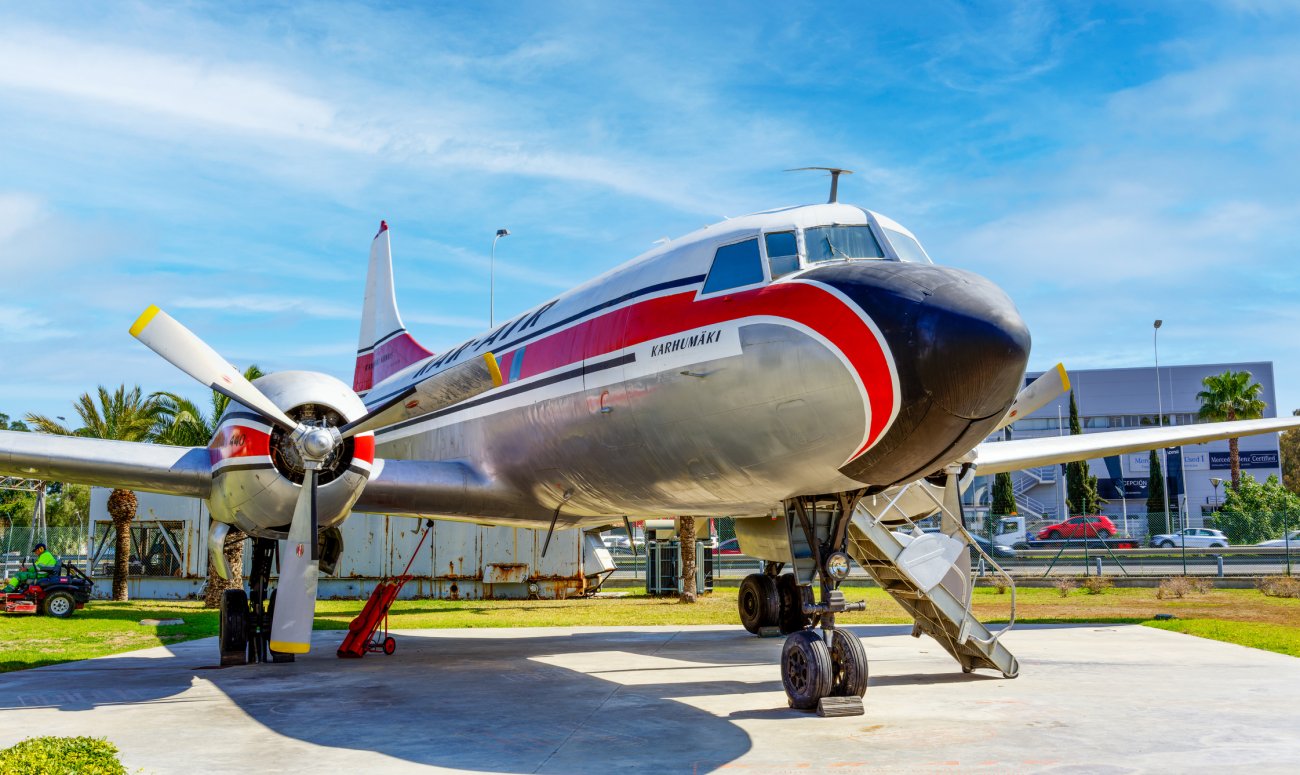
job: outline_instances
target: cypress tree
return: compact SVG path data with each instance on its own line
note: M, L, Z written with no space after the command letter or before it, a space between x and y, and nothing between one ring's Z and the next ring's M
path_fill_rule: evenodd
M1097 514L1100 500L1097 493L1097 478L1090 475L1087 460L1068 463L1066 468L1067 486L1067 505L1072 514ZM1070 414L1070 435L1081 435L1082 429L1076 399L1073 391L1071 391L1069 408Z
M998 516L1008 516L1016 513L1016 504L1014 498L1013 486L1010 473L1005 472L996 474L992 491L991 514Z
M992 490L991 505L985 531L988 538L992 541L997 523L1000 517L1016 514L1016 506L1012 481L1010 473L1004 472L995 475Z
M1167 531L1168 515L1164 510L1165 480L1161 463L1156 450L1151 450L1149 464L1150 472L1147 503L1148 534L1153 536Z

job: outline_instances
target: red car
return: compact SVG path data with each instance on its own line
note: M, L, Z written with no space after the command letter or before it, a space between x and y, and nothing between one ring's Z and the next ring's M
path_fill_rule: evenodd
M1090 537L1110 538L1118 532L1113 522L1105 515L1075 516L1061 523L1050 525L1039 532L1036 538L1053 540L1058 539L1072 539Z

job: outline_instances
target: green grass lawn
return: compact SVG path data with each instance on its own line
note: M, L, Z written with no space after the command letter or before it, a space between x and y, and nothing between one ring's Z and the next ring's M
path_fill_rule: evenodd
M1081 622L1138 623L1300 657L1300 599L1269 598L1254 590L1216 590L1175 600L1159 600L1154 589L1111 589L1094 596L1078 590L1063 598L1055 589L1020 589L1017 595L1019 623ZM203 609L197 601L145 601L122 603L94 601L66 621L34 616L0 616L0 672L88 658L216 635L218 627L216 611ZM736 588L720 588L694 605L682 605L674 600L631 594L590 599L473 601L425 600L398 601L391 612L390 626L395 629L497 627L737 624ZM845 588L851 599L867 599L868 610L840 616L843 623L911 623L905 613L881 589ZM360 610L364 601L322 600L317 605L316 629L343 629ZM975 615L989 622L1006 621L1010 597L988 588L977 588L974 601ZM183 618L185 625L158 627L137 624L143 618ZM1155 622L1155 614L1174 614L1175 620Z

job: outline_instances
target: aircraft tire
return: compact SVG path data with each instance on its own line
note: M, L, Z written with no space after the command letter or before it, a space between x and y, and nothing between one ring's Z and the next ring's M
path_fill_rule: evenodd
M811 619L802 612L803 600L799 585L793 573L787 573L778 577L776 581L776 587L779 599L779 610L778 625L782 634L788 635L804 629L811 624Z
M741 622L747 631L757 635L762 627L777 626L780 614L780 603L775 578L763 574L751 574L741 582L738 597L738 606Z
M864 696L868 685L868 661L864 647L856 635L843 629L834 629L830 653L832 672L832 688L829 696L839 697Z
M219 646L221 667L247 664L248 630L249 611L246 592L241 589L224 590L220 599L219 616Z
M818 633L812 630L802 630L792 634L786 639L782 653L782 682L791 708L802 710L812 710L816 708L819 700L830 695L833 677L830 651Z

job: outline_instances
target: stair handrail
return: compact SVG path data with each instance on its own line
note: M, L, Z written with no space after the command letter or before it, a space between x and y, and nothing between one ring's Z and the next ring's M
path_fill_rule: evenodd
M969 578L964 603L963 619L959 632L958 642L963 643L968 639L972 639L990 648L999 640L1001 636L1014 627L1016 610L1016 585L1009 573L978 545L962 523L961 516L950 512L943 504L941 499L937 497L929 489L922 488L929 498L934 501L940 510L949 515L956 527L963 536L968 547L972 547L998 573L1008 581L1011 591L1011 609L1008 623L986 640L971 636L968 631L973 600L974 578ZM972 577L972 572L967 568L967 575Z

